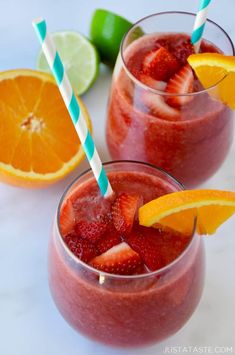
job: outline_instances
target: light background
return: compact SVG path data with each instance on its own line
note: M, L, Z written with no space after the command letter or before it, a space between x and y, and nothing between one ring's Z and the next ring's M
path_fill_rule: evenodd
M15 188L0 184L0 355L124 355L128 354L145 355L162 354L166 346L233 346L233 353L235 353L234 331L235 327L235 279L234 275L235 261L235 219L228 222L220 229L216 236L206 240L207 260L207 271L205 291L199 307L186 326L177 334L159 345L145 349L129 351L107 348L85 339L68 326L56 309L50 297L47 281L47 248L53 216L60 196L67 184L88 165L85 161L80 168L62 182L48 189L34 191ZM65 30L69 29L79 31L86 35L89 31L89 23L93 10L99 7L109 9L133 21L151 13L169 10L197 11L198 0L129 0L123 1L109 0L98 1L88 0L84 1L74 0L14 0L0 0L0 71L15 68L34 68L39 45L31 24L32 19L41 16L46 18L50 31ZM95 140L104 161L109 158L106 148L104 137L105 110L109 89L111 74L108 70L103 68L95 85L84 97L93 120ZM220 24L235 41L235 24L234 20L235 0L212 0L209 17ZM219 172L203 186L208 187L235 190L235 146Z

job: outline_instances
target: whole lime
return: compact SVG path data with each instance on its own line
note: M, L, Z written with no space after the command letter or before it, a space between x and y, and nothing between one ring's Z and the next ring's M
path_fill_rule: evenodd
M109 65L114 66L120 47L121 42L124 36L128 30L132 27L132 23L122 17L107 10L101 9L97 9L94 13L91 21L90 30L90 37L93 43L96 47L100 53L101 59L104 63Z

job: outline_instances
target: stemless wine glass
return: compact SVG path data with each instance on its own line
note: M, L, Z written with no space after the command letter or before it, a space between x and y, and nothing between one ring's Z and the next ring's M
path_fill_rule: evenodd
M65 243L59 225L61 206L73 195L79 196L79 189L84 189L84 184L94 181L91 169L77 178L66 190L60 201L50 243L49 254L49 282L53 298L59 310L63 316L76 330L93 339L109 345L125 347L137 347L161 341L173 334L181 328L191 316L197 306L201 296L204 280L204 250L202 237L197 235L194 226L192 232L192 236L189 243L181 254L172 262L157 271L143 274L129 276L109 274L98 270L83 262L72 253ZM183 186L172 177L163 171L147 164L127 161L113 162L105 164L105 168L109 177L122 173L134 173L137 179L144 174L157 181L160 191L167 193L182 190ZM83 197L85 206L86 202Z
M173 35L171 43L175 42L173 46L181 45L181 56L185 55L184 48L185 39L190 38L190 34L195 18L195 14L180 12L166 12L149 16L137 22L129 31L123 40L113 76L111 92L108 105L106 135L109 150L113 159L132 159L147 162L160 167L173 175L188 187L194 187L205 181L217 171L227 156L233 137L233 112L217 98L218 82L206 90L198 85L197 90L190 94L182 95L168 94L164 91L165 83L161 82L156 83L141 75L144 55L149 51L158 49L162 40L163 46L168 46L169 35ZM204 40L201 47L203 52L222 52L227 55L234 55L234 48L231 40L226 32L213 21L207 20L204 33ZM183 103L177 107L172 104L172 98Z

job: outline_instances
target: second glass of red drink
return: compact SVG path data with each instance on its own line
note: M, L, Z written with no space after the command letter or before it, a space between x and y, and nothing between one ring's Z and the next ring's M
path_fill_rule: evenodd
M109 150L113 159L131 159L147 162L160 167L173 175L188 187L194 187L205 181L217 171L227 156L233 137L233 112L224 104L215 98L218 87L218 83L215 77L215 84L207 90L203 89L187 62L187 57L195 51L190 40L190 34L195 18L194 14L179 12L168 12L152 15L137 22L126 35L122 43L119 55L113 75L113 80L108 107L106 136ZM201 52L221 52L227 55L234 55L234 48L231 40L225 31L215 23L209 20L205 26L204 37L200 48Z

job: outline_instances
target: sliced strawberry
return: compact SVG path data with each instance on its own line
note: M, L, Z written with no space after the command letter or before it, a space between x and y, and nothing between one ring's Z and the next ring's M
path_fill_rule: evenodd
M102 254L113 247L114 246L121 243L122 241L120 234L118 233L114 227L113 228L112 230L110 229L104 234L96 244L99 256L101 254Z
M140 196L138 195L132 195L125 193L123 193L117 197L112 206L112 215L113 223L117 231L122 234L128 234L131 230L140 201Z
M92 243L87 240L80 237L75 233L71 233L66 235L64 239L69 248L74 255L79 258L83 261L87 263L88 262L92 259L98 254L96 248Z
M104 234L107 229L109 223L108 218L103 217L99 220L90 222L91 221L79 221L75 226L75 230L81 237L90 241L94 243L99 240L102 235Z
M70 199L67 199L63 205L62 204L60 215L60 229L63 236L67 235L68 234L72 231L73 231L75 223L75 212L72 203Z
M131 248L137 252L141 257L146 266L152 271L154 271L163 267L171 262L180 255L183 250L184 250L190 239L190 236L185 236L179 233L172 230L170 231L164 231L154 228L139 226L134 228L129 235L125 237L125 241L129 244Z
M132 249L136 251L141 257L146 266L152 271L154 271L162 267L161 253L157 246L157 240L160 235L159 231L156 229L138 226L138 228L132 230L132 231L125 239Z
M169 39L165 38L160 38L162 39L157 39L155 43L155 45L162 47L163 47L169 51L170 51L171 47L169 41Z
M130 275L135 273L139 269L142 264L142 261L138 253L131 249L129 245L123 242L113 247L104 253L98 256L91 260L90 265L99 270L110 273L122 275Z
M177 60L174 55L169 52L166 48L162 47L158 48L160 49L154 50L153 50L146 55L144 60L143 63L143 73L157 80L163 81L167 81L172 75L178 71L180 66Z
M190 66L187 64L169 80L165 91L166 93L179 95L191 93L193 92L193 87L194 79L193 72ZM182 95L184 96L173 96L167 97L167 101L171 106L178 107L187 103L192 100L192 96L188 96Z
M140 76L139 80L146 85L156 90L164 91L166 87L167 83L163 81L156 80L149 76L145 74L140 74Z
M150 113L158 118L159 118L170 121L176 121L180 119L180 114L179 110L168 105L165 101L163 96L150 92L144 92L142 96L142 102L145 107Z

